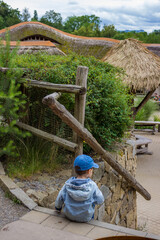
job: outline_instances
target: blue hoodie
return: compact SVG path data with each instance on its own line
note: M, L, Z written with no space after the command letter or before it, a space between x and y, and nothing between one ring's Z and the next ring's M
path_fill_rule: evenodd
M55 204L55 208L61 210L64 204L64 206L63 211L66 217L69 219L73 221L82 222L87 222L91 220L94 214L94 208L95 204L101 204L104 202L104 198L102 193L99 189L95 182L90 179L91 178L83 179L78 179L74 177L73 177L66 181L66 182L60 191L57 197Z

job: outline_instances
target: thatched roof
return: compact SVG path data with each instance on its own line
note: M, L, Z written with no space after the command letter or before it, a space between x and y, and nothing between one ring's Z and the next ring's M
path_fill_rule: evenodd
M127 39L121 41L117 44L113 46L103 59L104 62L107 62L117 67L123 68L127 74L124 76L124 80L129 87L133 87L135 90L140 89L152 90L157 88L160 83L160 57L159 57L151 52L143 46L142 45L138 40L132 39Z

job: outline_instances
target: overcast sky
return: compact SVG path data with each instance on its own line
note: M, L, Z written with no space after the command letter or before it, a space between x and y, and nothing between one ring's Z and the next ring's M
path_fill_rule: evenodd
M117 30L138 30L142 29L148 32L151 32L156 29L160 29L160 0L31 0L24 0L26 1L18 0L5 0L3 1L13 8L18 8L21 12L26 7L29 11L32 17L35 9L38 13L38 18L45 14L46 11L53 10L56 12L61 14L63 21L69 16L74 16L89 15L93 14L101 18L103 24L114 24Z

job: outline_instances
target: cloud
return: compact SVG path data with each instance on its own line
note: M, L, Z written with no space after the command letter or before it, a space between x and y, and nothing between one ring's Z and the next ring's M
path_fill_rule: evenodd
M78 5L78 2L74 1L70 1L72 2L68 2L68 5Z

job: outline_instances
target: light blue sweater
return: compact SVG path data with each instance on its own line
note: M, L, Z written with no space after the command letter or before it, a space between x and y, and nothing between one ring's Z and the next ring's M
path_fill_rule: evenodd
M55 208L59 210L63 207L63 211L66 217L71 220L73 221L82 222L87 222L91 220L94 214L94 210L95 204L101 204L104 202L104 198L102 193L99 189L95 182L90 179L91 178L85 179L78 179L74 177L73 177L66 181L66 182L60 191L57 197L55 204Z

